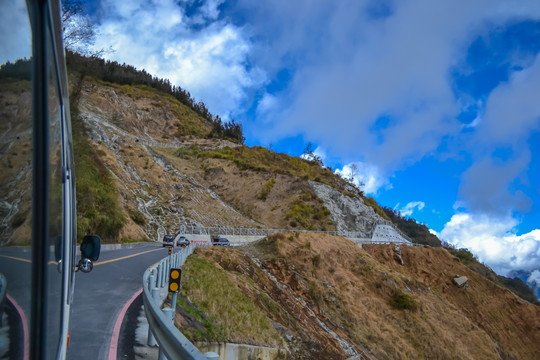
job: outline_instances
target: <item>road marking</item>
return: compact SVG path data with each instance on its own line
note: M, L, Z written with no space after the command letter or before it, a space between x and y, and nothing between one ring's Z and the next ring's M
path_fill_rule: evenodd
M5 255L0 255L0 257L8 258L11 259L25 262L29 263L32 263L32 261L27 259L21 258Z
M125 316L128 309L136 298L142 293L143 289L138 290L124 306L117 317L111 338L109 349L109 353L108 360L116 360L117 358L118 344L121 326Z
M20 316L23 329L23 358L24 360L28 360L29 358L29 332L27 319L24 312L18 303L8 294L6 294L6 296L8 300L13 306L19 315Z
M143 254L160 250L162 250L162 248L157 248L159 249L155 249L142 252L126 256L118 258L108 260L100 262L95 263L94 266L96 266L100 265L117 261L122 260L133 257L138 256Z
M108 260L100 262L95 263L94 266L105 264L125 259L141 255L147 253L155 251L162 250L162 248L157 248L159 249L154 249L134 254L118 258ZM0 257L2 257L20 261L29 263L33 263L32 262L31 260L17 257L5 255L0 254ZM49 261L48 264L50 265L54 265L58 263L55 261Z

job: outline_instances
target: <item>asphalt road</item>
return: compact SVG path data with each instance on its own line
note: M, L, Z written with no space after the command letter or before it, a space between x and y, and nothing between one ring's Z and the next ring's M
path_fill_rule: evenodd
M113 329L118 315L125 304L142 286L142 275L147 268L168 255L168 248L164 248L161 244L150 243L130 249L103 251L92 272L87 274L80 272L76 273L75 293L70 324L71 333L70 344L67 354L68 359L88 360L107 359Z

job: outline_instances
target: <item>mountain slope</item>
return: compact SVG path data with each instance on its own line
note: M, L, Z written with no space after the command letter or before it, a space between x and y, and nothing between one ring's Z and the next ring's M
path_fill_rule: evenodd
M369 220L361 229L364 233L385 213L373 202L367 207L361 193L332 171L314 162L273 152L261 147L249 147L223 139L213 137L213 124L170 95L144 85L120 85L104 82L88 76L72 76L74 93L72 106L77 109L73 114L74 129L81 129L93 150L92 158L97 165L107 169L116 185L119 200L117 206L125 221L119 225L115 234L103 234L104 241L115 242L147 238L157 240L166 233L175 232L180 225L246 227L264 227L321 230L336 230L336 222L342 230L357 231L358 216L349 218L346 222L336 220L335 214L328 210L328 202L317 189L324 184L364 209L362 214L370 213ZM79 219L84 231L96 232L100 225L84 220L89 216L81 206Z
M279 234L238 249L209 248L196 250L196 257L212 263L229 277L230 281L264 312L282 336L294 358L344 359L356 355L374 359L535 359L540 349L540 308L523 301L508 291L472 271L442 248L420 247L402 247L401 252L405 265L399 264L395 259L394 245L373 245L362 248L343 238L316 234ZM181 295L196 307L201 306L211 321L220 322L223 309L211 302L220 300L195 296L194 289L184 289ZM469 277L469 288L463 289L451 284L455 273ZM235 342L249 340L231 333L228 338L215 340ZM195 276L188 260L183 274L188 278ZM265 342L259 339L256 344L274 345L276 339L270 338ZM191 333L189 328L183 327L183 332ZM220 310L214 313L212 307Z

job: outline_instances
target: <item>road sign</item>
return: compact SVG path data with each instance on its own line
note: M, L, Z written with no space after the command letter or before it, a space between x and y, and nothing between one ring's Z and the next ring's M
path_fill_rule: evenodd
M170 268L169 281L169 291L174 293L175 292L179 291L181 278L181 269L177 268L172 268L171 270Z

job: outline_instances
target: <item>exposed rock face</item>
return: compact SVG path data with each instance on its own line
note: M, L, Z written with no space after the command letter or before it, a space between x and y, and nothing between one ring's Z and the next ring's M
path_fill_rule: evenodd
M123 235L128 227L131 231L127 238L139 238L145 236L158 241L165 234L177 231L180 224L199 226L223 226L254 227L259 225L244 216L196 179L183 172L184 169L157 152L154 148L169 148L176 149L191 143L205 149L211 142L212 147L233 146L230 142L221 140L197 139L182 144L179 139L171 136L176 130L177 114L171 110L172 105L166 102L166 97L129 96L113 87L97 85L84 81L78 105L80 118L83 122L88 135L101 159L114 178L121 196L122 207L129 214L127 226L121 231ZM134 224L130 215L139 214L139 223Z
M326 208L330 211L332 220L336 226L338 232L358 232L360 237L370 237L370 233L375 223L383 220L370 206L366 205L361 197L351 197L344 195L330 186L318 182L310 181L309 183L317 195L323 202Z

